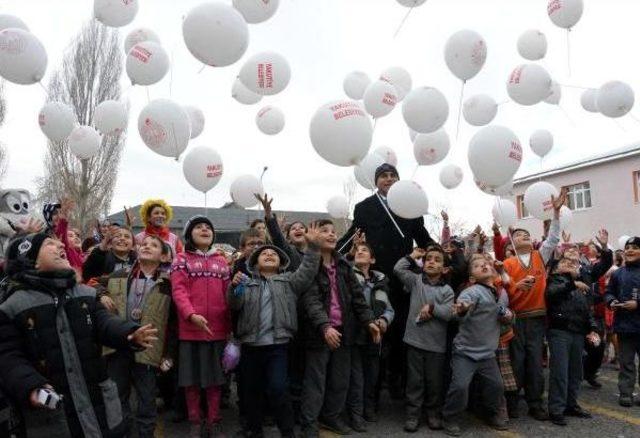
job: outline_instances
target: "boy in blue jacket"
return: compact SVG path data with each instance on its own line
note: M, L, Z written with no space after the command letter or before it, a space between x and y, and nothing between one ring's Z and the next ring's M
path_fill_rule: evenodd
M607 288L605 300L609 308L615 311L614 330L618 337L619 343L619 356L620 368L618 380L619 395L619 404L624 407L631 407L633 403L633 391L635 387L637 371L635 363L635 357L640 355L640 237L635 236L626 241L624 252L625 265L613 273Z

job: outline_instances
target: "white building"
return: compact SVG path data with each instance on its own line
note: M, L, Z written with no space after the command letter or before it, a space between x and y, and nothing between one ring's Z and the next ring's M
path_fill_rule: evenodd
M525 191L529 185L542 180L552 184L558 188L566 188L568 192L567 206L573 211L573 220L568 230L571 234L573 242L593 238L597 230L603 227L609 230L610 240L614 244L621 235L640 235L640 144L635 144L548 170L515 179L512 200L518 208L518 226L530 229L535 236L539 236L542 232L540 221L530 216L525 208L523 200Z

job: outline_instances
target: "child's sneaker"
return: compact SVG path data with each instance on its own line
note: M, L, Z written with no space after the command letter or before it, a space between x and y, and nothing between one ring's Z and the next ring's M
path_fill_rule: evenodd
M418 419L412 418L410 418L405 421L404 429L406 432L413 433L417 431L418 429L419 423Z
M508 429L507 423L501 418L498 416L491 416L487 421L487 425L492 428L499 431L503 431Z
M362 417L352 417L350 421L350 426L352 430L356 432L361 433L367 432L367 430L366 426Z
M633 405L633 397L631 396L620 395L619 398L618 402L620 406L625 407L632 407Z
M363 417L365 421L373 423L375 423L378 421L378 417L374 409L367 409L365 408Z
M459 426L456 422L448 421L444 420L444 431L446 435L453 436L460 436L462 432Z
M427 416L427 426L432 430L439 430L443 429L443 427L442 420L440 415L436 413L428 413Z
M328 430L335 433L339 435L350 435L351 429L344 423L342 419L338 418L334 419L323 418L319 420L321 428Z

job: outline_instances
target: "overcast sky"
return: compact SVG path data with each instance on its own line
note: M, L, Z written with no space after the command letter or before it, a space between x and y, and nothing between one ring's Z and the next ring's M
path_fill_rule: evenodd
M447 158L438 165L420 168L414 178L427 190L433 214L437 205L447 207L453 217L466 215L469 221L488 223L492 198L475 189L466 160L467 144L477 129L462 121L459 139L454 140L460 83L447 69L442 50L451 33L467 28L478 31L488 43L488 59L482 71L466 85L465 97L487 92L499 102L507 99L505 84L511 70L524 61L516 52L516 39L526 29L537 28L546 34L550 49L542 63L559 83L594 88L611 79L623 80L640 92L640 59L637 48L637 20L640 15L640 0L585 0L584 16L570 35L572 76L568 77L566 32L552 25L546 13L547 0L431 0L413 10L397 38L392 37L407 10L394 0L282 0L276 16L264 23L250 26L250 45L243 59L230 67L201 69L197 60L190 55L182 40L182 17L201 0L140 0L140 10L132 25L120 29L122 40L131 29L142 26L153 28L173 60L173 83L170 91L170 75L148 89L151 98L171 98L179 103L196 105L204 111L207 120L203 134L189 144L212 146L222 155L225 167L224 179L208 194L208 205L219 206L230 199L228 189L235 176L248 173L259 174L265 165L270 167L264 179L266 191L275 196L275 209L325 211L326 200L342 192L343 183L352 173L352 169L336 167L322 160L313 149L308 136L309 120L319 105L344 96L342 78L352 70L364 70L374 79L387 67L399 65L411 72L414 87L426 85L439 88L449 99L450 117L445 127L452 137L452 149ZM529 134L538 129L549 129L555 136L555 149L545 158L545 168L620 147L638 140L640 124L629 115L616 121L581 110L579 89L563 88L562 109L542 103L530 108L511 103L501 105L494 123L511 127L526 148L519 176L540 169L540 160L528 149ZM173 205L203 205L203 195L190 187L183 177L181 164L151 152L141 140L137 130L137 116L147 101L146 90L136 86L126 93L131 105L129 132L112 205L112 212L160 195ZM2 186L35 189L34 180L41 175L46 139L37 125L37 115L46 98L39 85L25 86L5 83L8 114L0 138L9 150L10 163ZM59 66L64 51L84 23L92 17L93 0L0 0L0 12L14 14L22 18L47 49L49 60L45 85L52 71ZM286 57L292 68L292 80L286 90L253 106L243 106L231 98L230 88L245 58L264 50L275 50ZM372 147L388 145L398 153L400 177L410 178L415 168L411 142L399 106L376 125ZM278 105L286 114L286 128L278 136L261 135L254 122L256 112L265 104ZM439 169L447 163L460 164L465 171L465 180L459 188L447 192L438 182ZM358 200L368 195L364 189L359 189ZM129 88L126 75L122 76L123 89Z

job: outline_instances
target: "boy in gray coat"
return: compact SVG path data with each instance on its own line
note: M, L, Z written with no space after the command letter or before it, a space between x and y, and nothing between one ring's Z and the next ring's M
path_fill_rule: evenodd
M430 246L424 251L419 248L414 249L410 256L400 259L394 267L394 272L404 285L404 289L411 294L409 312L403 341L407 344L407 355L406 420L404 428L406 432L417 432L423 403L427 409L427 424L432 430L442 429L441 413L442 405L442 384L444 376L447 325L453 314L454 293L451 287L443 281L445 253L440 246ZM419 258L423 261L423 273L416 274L414 269Z
M505 292L498 294L493 284L497 274L485 256L480 254L471 258L469 269L471 286L462 291L455 305L455 311L459 318L459 331L453 341L452 376L443 411L445 434L452 436L459 436L461 432L456 419L465 409L468 401L469 385L476 374L482 379L482 393L483 405L488 415L488 425L498 430L506 430L506 423L496 415L504 392L502 379L495 354L498 347L501 323L509 323L513 318L513 314L508 308L508 298Z
M283 251L273 245L265 245L255 250L247 262L251 278L240 272L236 273L227 293L229 308L239 313L235 336L241 344L241 373L247 416L247 428L242 434L247 437L262 437L263 401L262 394L266 394L270 406L275 416L282 437L294 437L294 418L291 403L287 393L287 383L288 345L298 329L297 314L297 300L299 295L312 285L320 260L319 243L321 239L317 227L313 225L308 228L305 236L308 248L298 269L294 272L285 272L290 259Z

